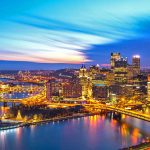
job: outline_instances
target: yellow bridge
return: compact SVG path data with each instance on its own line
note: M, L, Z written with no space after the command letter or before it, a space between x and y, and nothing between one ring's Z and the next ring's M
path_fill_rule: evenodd
M147 121L149 121L150 123L150 114L146 114L139 112L131 110L128 110L124 108L121 108L113 106L109 106L101 104L100 105L96 104L85 104L85 106L93 109L100 110L101 111L102 110L106 110L115 112L127 115L133 117Z
M46 100L45 90L41 92L40 93L33 96L21 99L8 99L0 98L0 102L4 103L4 106L7 106L7 103L15 103L13 104L18 103L26 105L33 105L38 104L36 105L40 104L45 100Z

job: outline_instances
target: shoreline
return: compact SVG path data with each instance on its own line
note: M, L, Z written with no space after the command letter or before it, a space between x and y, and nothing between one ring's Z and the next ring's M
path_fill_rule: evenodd
M32 122L22 123L19 124L14 126L11 126L0 128L0 132L3 131L4 131L17 128L22 127L30 127L31 125L35 125L44 124L52 122L64 121L70 119L80 118L84 117L89 116L99 115L101 113L96 112L98 113L83 113L71 115L72 116L57 117L49 119L47 119L39 121ZM130 149L135 150L139 150L139 147L142 150L147 150L145 149L150 147L150 141L148 142L140 143L137 145L135 145L119 149L120 150L128 150Z
M11 126L4 127L0 127L0 131L9 130L9 129L13 129L21 127L26 127L32 125L45 124L49 122L54 122L67 120L68 119L79 118L87 116L99 115L99 113L79 113L81 114L76 114L69 116L57 117L49 119L42 120L31 122L26 122Z
M128 147L119 149L120 150L149 150L146 148L150 148L150 141L148 142L140 143L140 144Z

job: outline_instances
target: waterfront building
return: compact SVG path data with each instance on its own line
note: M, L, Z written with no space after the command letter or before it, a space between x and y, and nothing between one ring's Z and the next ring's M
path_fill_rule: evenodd
M95 84L95 86L94 84L92 88L93 94L93 98L97 100L106 100L108 95L108 90L107 86L106 86L103 84Z
M63 83L62 88L62 94L63 98L78 98L82 96L82 87L78 80L74 80L76 81L72 81L65 83Z
M62 95L62 83L54 79L49 80L46 84L46 98L49 100L53 100L53 97L58 97Z
M119 53L111 53L111 59L110 60L111 68L112 70L115 66L115 61L120 59L121 58L121 54Z

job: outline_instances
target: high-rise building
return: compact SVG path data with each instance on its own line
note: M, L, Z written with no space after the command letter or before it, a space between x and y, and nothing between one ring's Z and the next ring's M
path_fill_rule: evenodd
M114 72L114 78L117 83L126 83L127 81L127 76L128 78L127 74L128 76L127 71L127 64L128 66L127 58L123 58L123 57L115 61L115 65L113 66L115 66L113 70Z
M71 82L64 83L62 87L63 87L62 90L62 96L65 98L78 98L82 96L82 87L78 80L73 80L75 81L69 81Z
M88 73L86 68L85 65L82 65L79 71L79 78L84 77L88 78L86 77L88 77Z
M148 101L150 101L150 75L148 75L147 88Z
M111 60L110 61L111 65L111 69L113 69L115 66L115 61L120 59L121 58L121 54L119 53L111 53Z
M54 79L51 80L46 83L46 97L48 100L52 100L54 96L58 97L61 96L62 92L62 84L58 81L57 81Z
M108 90L107 86L99 84L95 84L92 88L93 94L93 98L98 99L105 99L105 101L108 95Z
M79 71L79 77L80 83L82 87L82 99L86 99L91 97L92 95L92 84L91 80L89 76L86 68L85 65L82 65Z
M140 56L138 55L134 55L132 58L132 64L133 72L133 76L136 76L140 74Z
M89 71L89 76L91 79L95 79L98 74L99 74L100 70L98 63L95 67L95 65L90 66Z

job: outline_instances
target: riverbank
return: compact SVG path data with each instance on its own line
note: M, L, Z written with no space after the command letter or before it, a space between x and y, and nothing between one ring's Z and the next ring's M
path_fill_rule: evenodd
M21 127L33 125L44 124L50 122L64 121L69 119L73 119L87 116L99 115L99 113L77 113L79 114L74 114L70 116L55 117L53 118L42 120L34 121L24 122L16 125L4 127L0 127L0 130L7 130Z
M75 118L79 118L87 116L97 115L101 114L97 112L98 113L75 113L72 115L57 117L52 118L50 119L40 120L34 121L34 120L31 122L26 122L22 123L18 126L10 128L10 132L11 130L11 129L20 127L24 127L27 128L33 125L34 126L38 126L35 128L39 128L37 127L43 124L43 127L45 127L45 124L52 122L58 122L55 124L59 125L58 121L59 122L63 122L63 121ZM150 147L148 143L143 143L141 144L140 144L136 146L128 147L120 150L146 150ZM81 119L82 122L85 119ZM77 120L79 119L76 119L73 121ZM132 145L131 142L130 145ZM50 126L52 125L47 125Z
M149 142L145 142L138 145L133 146L121 149L119 150L149 150L150 148L150 140Z

